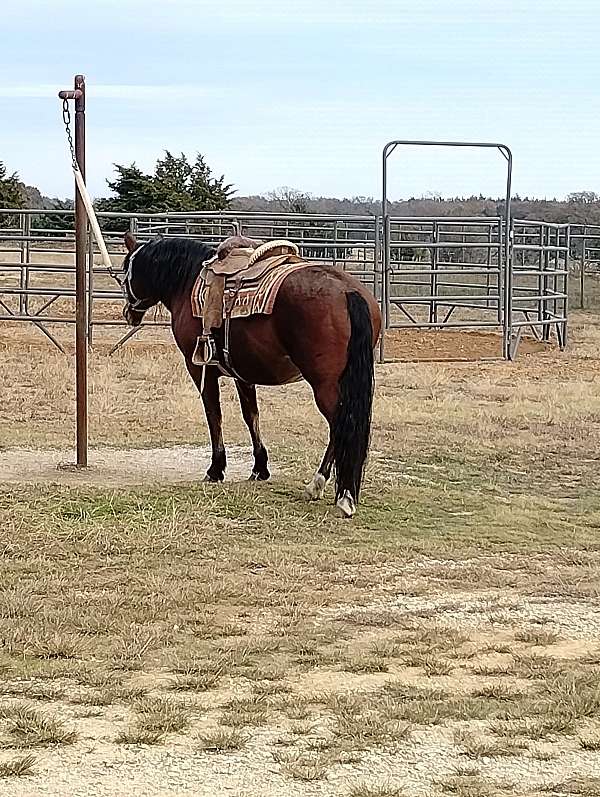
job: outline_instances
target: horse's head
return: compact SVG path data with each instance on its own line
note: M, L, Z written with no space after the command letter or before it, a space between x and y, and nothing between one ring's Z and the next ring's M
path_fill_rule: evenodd
M143 265L139 257L147 244L139 244L131 233L127 232L124 237L127 254L123 262L121 284L123 295L126 303L123 312L124 317L129 325L134 327L140 325L147 310L157 304L159 299L151 295L152 293L144 279Z

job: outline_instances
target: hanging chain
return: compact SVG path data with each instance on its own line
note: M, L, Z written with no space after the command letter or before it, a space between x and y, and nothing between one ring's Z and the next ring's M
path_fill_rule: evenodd
M62 112L63 122L65 126L66 134L72 162L73 169L79 172L79 166L76 157L73 139L71 129L71 117L69 103L67 99L63 100ZM119 284L122 288L122 277L121 273L107 266L107 271Z
M65 126L68 143L72 160L73 169L79 169L75 153L74 145L71 130L71 115L68 100L64 98L63 102L62 115Z

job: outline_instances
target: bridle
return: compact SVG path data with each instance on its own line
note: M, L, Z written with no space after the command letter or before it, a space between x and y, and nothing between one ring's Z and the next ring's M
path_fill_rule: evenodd
M124 275L121 275L119 279L123 296L129 309L135 311L135 310L142 311L142 305L148 304L148 307L143 308L144 313L155 302L147 298L143 299L138 298L133 291L131 283L132 279L132 268L134 259L144 247L146 244L142 244L129 255L128 268Z

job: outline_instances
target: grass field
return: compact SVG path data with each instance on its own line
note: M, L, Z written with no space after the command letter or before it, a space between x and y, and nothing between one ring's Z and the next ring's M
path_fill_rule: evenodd
M261 485L245 483L247 435L230 385L224 385L226 441L234 447L234 480L222 486L202 485L208 438L196 396L173 347L135 345L111 357L97 349L91 360L91 473L60 471L47 463L73 456L73 383L72 362L21 328L0 327L0 551L0 793L17 797L99 795L284 795L374 797L437 795L600 795L600 319L593 314L573 317L569 352L549 351L506 363L404 364L378 367L372 451L360 510L351 524L335 518L329 502L305 505L300 492L322 453L326 431L304 384L260 391L263 431L273 459L274 480ZM145 466L131 473L130 448Z

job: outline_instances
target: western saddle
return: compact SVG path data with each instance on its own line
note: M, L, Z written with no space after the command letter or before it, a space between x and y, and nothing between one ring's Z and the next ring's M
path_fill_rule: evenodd
M205 261L199 279L203 285L197 295L202 297L201 311L203 326L202 335L198 338L192 361L196 365L218 365L217 351L212 331L221 327L225 320L225 334L224 357L226 366L230 369L228 343L231 312L241 287L249 281L258 282L261 277L281 265L291 262L301 262L298 247L290 241L277 239L265 243L240 235L236 235L228 238L219 245L214 256L209 260Z

